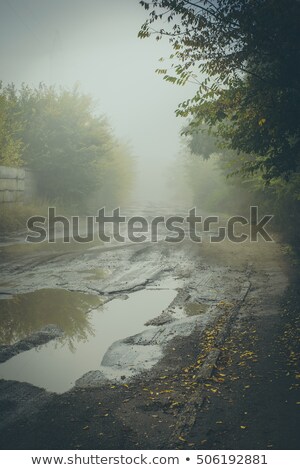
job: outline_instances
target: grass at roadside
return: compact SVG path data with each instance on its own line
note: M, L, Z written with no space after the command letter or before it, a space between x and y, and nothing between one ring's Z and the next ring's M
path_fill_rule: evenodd
M18 232L26 231L26 223L29 218L34 215L39 215L46 216L47 212L48 205L44 203L20 204L16 203L8 203L4 204L0 204L0 232L1 236L6 235L12 234Z
M48 208L51 204L45 202L43 203L36 202L31 204L4 204L0 205L0 237L7 237L12 239L12 243L1 246L1 256L10 259L10 257L38 254L52 255L57 253L68 252L75 252L85 250L88 248L95 247L103 243L97 238L89 243L78 243L71 239L68 243L64 242L62 238L57 238L54 243L50 243L46 240L38 243L23 243L13 242L13 238L21 234L27 232L27 220L32 216L37 215L47 217L48 212ZM71 208L56 207L58 214L62 214L67 217L71 212Z

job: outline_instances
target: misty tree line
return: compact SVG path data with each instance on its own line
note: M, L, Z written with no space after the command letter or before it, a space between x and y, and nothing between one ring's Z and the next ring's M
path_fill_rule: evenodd
M129 149L115 137L106 119L95 114L93 101L90 97L79 92L76 88L72 91L60 90L41 84L36 90L24 85L19 90L12 84L4 87L1 83L0 92L0 164L15 167L24 166L32 170L36 177L38 195L41 200L82 206L93 197L95 204L116 204L126 197L132 182L133 168L133 160Z
M184 168L196 200L200 205L213 200L224 211L256 201L276 215L275 222L294 245L299 247L300 197L300 41L299 29L300 3L296 0L196 0L154 0L139 2L150 14L138 33L142 39L154 35L157 40L167 37L173 49L172 56L162 59L162 67L156 71L168 82L183 85L188 81L196 84L196 94L178 106L177 115L188 118L188 124L183 130L191 157L185 160ZM215 166L219 167L215 176L217 184L206 182L203 174L208 168L199 161L217 154ZM229 177L229 185L224 186L224 180Z

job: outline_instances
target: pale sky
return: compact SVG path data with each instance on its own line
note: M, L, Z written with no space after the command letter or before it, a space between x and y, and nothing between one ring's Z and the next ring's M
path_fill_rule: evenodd
M164 180L162 176L178 152L180 128L184 125L184 120L175 117L174 113L178 103L193 95L196 90L192 85L180 87L164 82L161 76L155 75L155 69L161 67L160 56L168 57L171 52L167 39L157 42L154 38L142 40L136 38L140 27L147 16L146 11L139 5L138 0L0 0L0 49L2 70L0 78L4 83L13 82L19 85L23 82L35 86L40 82L71 88L78 82L82 91L91 94L98 104L99 113L107 116L116 136L130 143L138 162L138 177L139 195L143 194L146 199L159 201L163 196Z

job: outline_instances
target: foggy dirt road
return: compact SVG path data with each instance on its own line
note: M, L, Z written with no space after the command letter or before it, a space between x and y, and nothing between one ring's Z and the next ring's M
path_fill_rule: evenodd
M212 448L231 449L296 448L298 409L295 405L297 390L289 390L291 378L287 376L285 358L278 340L283 328L280 299L288 283L286 264L279 244L267 242L234 244L226 241L212 245L205 241L200 245L186 241L180 244L149 243L107 247L98 244L90 248L46 249L40 248L35 251L22 244L3 247L1 267L2 275L1 294L8 313L16 312L16 325L11 326L11 345L0 346L0 448L68 449L121 449ZM36 376L32 372L37 366L46 370L47 381L35 384ZM27 312L35 310L31 323L19 319L24 304ZM63 302L66 324L53 314ZM35 319L47 304L47 313L40 322ZM75 356L83 345L93 344L93 348ZM67 378L63 389L56 388L64 374ZM1 330L8 327L4 314ZM73 317L79 303L83 308ZM112 324L104 323L112 317Z

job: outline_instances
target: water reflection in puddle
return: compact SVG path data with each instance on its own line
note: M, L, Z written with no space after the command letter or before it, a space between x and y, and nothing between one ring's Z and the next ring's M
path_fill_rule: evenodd
M0 345L10 345L20 340L50 324L54 324L60 327L65 333L64 341L68 341L71 348L73 340L85 340L91 333L91 329L87 315L88 311L92 308L98 307L102 303L100 298L96 295L86 294L78 292L72 292L62 289L42 289L34 292L16 295L11 298L0 300Z
M113 300L102 307L93 310L85 315L88 326L85 337L76 336L73 340L71 348L68 341L53 340L42 346L20 354L0 365L0 378L25 382L59 393L63 393L72 387L77 379L90 370L95 370L99 369L102 359L109 346L114 342L123 338L139 333L145 329L144 323L158 315L170 304L177 294L176 290L159 284L158 289L146 289L130 294L126 300L120 299Z

